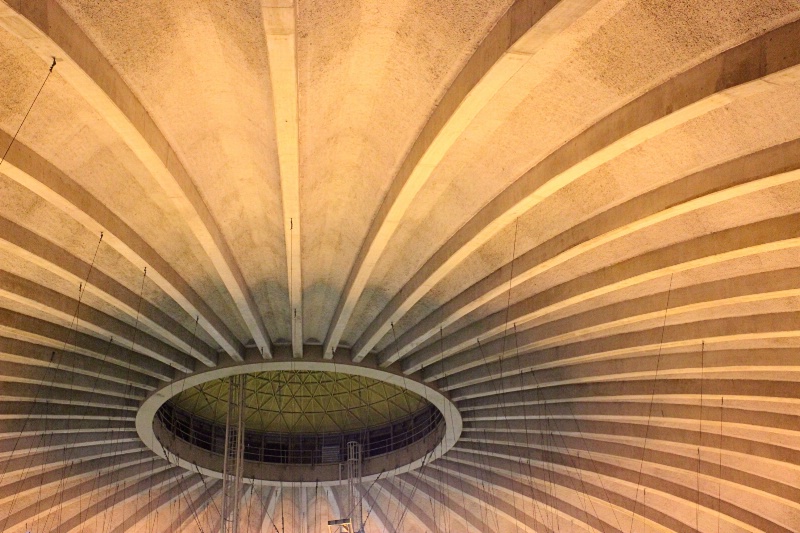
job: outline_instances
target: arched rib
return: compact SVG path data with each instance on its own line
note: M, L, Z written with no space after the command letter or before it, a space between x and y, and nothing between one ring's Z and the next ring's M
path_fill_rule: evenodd
M166 479L162 480L161 484L171 485L163 490L153 502L149 502L147 506L141 506L132 514L124 518L124 520L111 530L111 533L122 533L136 527L141 521L148 518L160 508L168 506L174 501L182 498L196 488L203 485L199 474L191 474L176 468L165 475ZM157 480L148 477L138 484L143 486L137 490L130 488L125 490L125 494L121 496L115 494L110 498L98 502L85 512L81 512L71 520L64 523L60 528L56 529L54 533L65 533L82 525L82 523L118 504L124 505L125 497L130 490L131 497L158 487Z
M664 279L675 273L686 272L702 267L715 266L731 260L757 256L767 252L792 249L800 246L800 229L791 226L800 222L800 215L788 215L718 232L656 250L623 261L566 282L513 305L508 311L509 321L513 323L523 323L587 300L649 281ZM459 356L462 360L480 358L479 348L471 348L468 355ZM502 341L493 341L492 351L497 351L495 344Z
M502 87L547 41L581 16L595 4L597 0L518 0L508 10L484 39L440 100L400 167L371 225L346 282L323 345L324 357L331 358L375 266L407 210L450 148L477 115Z
M258 348L267 355L271 355L272 345L257 306L231 251L212 215L180 159L140 101L90 39L56 2L48 1L42 4L18 3L12 6L0 2L0 21L13 20L14 24L4 23L5 29L19 38L49 64L54 56L61 58L58 72L115 131L144 165L182 214L192 232L210 259L236 306ZM234 359L242 360L242 353L227 339L220 335L217 340Z
M49 316L65 327L71 327L76 320L76 327L102 339L115 338L120 345L135 346L136 351L156 360L166 359L179 361L184 360L186 354L144 331L135 330L132 326L83 302L79 305L78 300L62 294L31 281L0 269L0 297Z
M280 173L288 277L291 320L292 352L294 357L303 357L303 328L300 204L299 191L299 149L298 94L296 51L296 5L294 0L282 1L261 0L261 10L268 50L278 157Z
M168 468L160 464L150 472L134 474L128 477L114 476L114 471L100 477L96 480L89 480L76 487L69 488L54 496L59 503L51 507L64 507L71 510L74 514L59 512L59 523L55 524L49 533L67 533L84 526L90 519L107 510L113 513L114 505L124 505L129 501L151 490L157 490L170 483L176 478L187 477L190 473L180 468ZM94 492L100 495L104 494L103 488L111 493L95 503L89 503ZM78 492L81 488L85 491L89 490L89 500L87 508L83 508L83 501L84 493ZM132 484L128 485L129 480Z
M55 244L0 216L0 249L51 272L75 284L76 292L81 285L89 292L124 312L133 319L137 316L146 323L165 315L160 311L149 314L155 307L142 301L141 309L139 296L127 289L97 268L93 267L90 282L85 282L84 278L90 269L88 264L65 251ZM158 359L184 372L191 372L194 368L194 361L185 354L176 350L170 357L158 353ZM136 311L140 309L144 310L143 314Z
M542 521L540 512L534 506L534 516L524 510L520 511L515 509L514 505L507 502L501 498L495 498L493 494L485 489L485 480L480 476L473 478L481 487L477 486L471 482L470 478L454 470L445 470L440 466L441 460L431 464L431 468L419 475L433 483L442 483L446 486L453 487L458 487L458 491L470 502L481 508L491 506L495 517L494 523L487 515L486 520L491 527L500 527L496 516L501 516L518 527L520 532L533 533L538 533L543 530L548 533L555 533L555 531Z
M747 157L736 158L733 162L739 168L756 170L757 175L735 173L728 163L692 175L625 203L559 235L515 259L512 287L527 281L578 256L643 230L727 201L800 181L800 170L781 173L787 166L800 167L800 139ZM420 349L409 356L404 364L405 372L414 372L442 355L446 356L466 347L479 337L494 335L508 329L504 311L481 320L487 325L474 327L468 332L463 328L434 346ZM445 305L445 320L440 324L446 326L492 300L509 288L510 264L507 264L457 296ZM438 313L425 318L421 323L384 350L379 358L385 363L393 362L433 335L431 328L437 326ZM798 154L796 162L788 162L775 157L777 149L791 149ZM770 169L758 164L766 159L770 161L769 166L777 170L779 174L769 175ZM522 319L508 320L519 325Z
M39 327L40 338L49 333L46 329L48 325L45 321L29 321L25 315L11 315L15 322L8 322L1 320L8 317L0 313L0 331L4 332L0 339L0 361L53 369L57 368L68 369L70 372L125 385L129 385L144 391L156 390L159 379L170 379L154 377L137 370L132 363L128 369L121 365L125 356L132 357L135 353L113 346L107 348L108 355L104 361L101 352L96 355L87 356L80 347L70 344L64 349L65 342L59 338L61 334L70 331L63 328L54 331L50 347L16 338L10 338L5 335L14 335L23 336L28 331L27 326Z
M413 483L409 483L399 477L395 477L387 480L387 478L376 481L377 485L382 486L388 499L395 501L398 512L398 516L393 519L401 521L394 526L399 527L405 523L406 515L411 515L430 532L434 532L438 530L431 516L426 513L420 506L415 499L413 492Z
M190 501L184 497L186 507L162 533L173 533L183 531L185 525L193 520L197 520L201 512L209 505L222 489L222 480L216 480L208 486L203 485L203 489L199 490L195 498Z
M800 30L800 22L795 22L766 33L752 40L729 49L716 56L688 69L612 112L555 151L519 178L484 207L439 248L369 325L353 347L354 360L360 361L407 311L466 258L520 216L553 194L593 169L681 122L685 122L728 103L727 96L702 100L715 93L797 64L799 52L781 55L781 60L768 64L764 58L767 50L792 50ZM746 71L738 68L741 60L760 66ZM708 83L707 79L716 79L717 83Z
M453 520L452 515L457 515L456 521L464 522L468 531L474 531L481 533L490 530L490 526L468 508L455 500L455 494L449 494L455 492L458 488L439 484L440 489L437 489L420 475L417 479L409 480L409 482L416 484L418 493L426 496L431 501L436 501L447 509L447 512L452 516L445 518L446 524L442 529L445 531L452 531L447 525ZM408 474L400 474L406 479L414 478Z
M148 278L183 308L190 317L201 317L200 326L229 353L243 353L244 348L222 321L178 273L134 231L106 206L73 180L16 139L13 148L3 162L2 173L62 211L95 234L105 233L102 241L139 269L148 266ZM216 351L204 343L166 314L148 303L143 306L140 319L169 342L186 353L190 352L208 366L215 366L217 358ZM0 144L10 143L11 139L5 132L0 131ZM130 304L126 299L127 306L122 308L128 315L131 311ZM127 292L117 288L116 293Z

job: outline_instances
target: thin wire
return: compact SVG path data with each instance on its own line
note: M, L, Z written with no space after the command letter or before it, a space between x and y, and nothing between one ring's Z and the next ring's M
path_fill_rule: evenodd
M113 521L113 509L117 503L116 499L119 491L112 488L114 484L113 480L116 460L119 454L115 453L112 457L112 463L110 469L110 478L108 488L109 491L114 490L112 497L111 505L104 511L103 522L104 528L106 523L106 517L109 516L108 510L110 513L108 527L111 528ZM147 267L144 267L142 281L140 287L138 304L137 305L137 312L134 325L134 330L130 350L133 355L137 336L144 289L147 276ZM150 506L150 491L148 491L148 509ZM130 379L128 380L127 387L131 387ZM154 466L154 461L151 465L151 471ZM124 507L123 509L123 522L124 520ZM130 372L130 365L127 370Z
M45 78L25 114L3 155L0 159L0 166L4 162L23 125L28 117L33 107L40 95L56 64L56 60L54 56L52 63Z
M699 438L699 444L697 450L697 465L696 510L696 530L699 530L699 519L700 497L700 480L701 458L702 437L703 425L703 394L704 372L704 341L702 341L701 348L701 368L700 391Z
M720 422L719 439L718 452L719 456L718 461L718 491L717 514L717 533L719 533L721 509L721 476L722 454L721 450L722 444L723 415L724 411L724 397L721 397L720 412Z
M667 318L668 315L674 272L670 277L667 299L662 326L656 365L653 382L645 436L637 481L637 488L630 531L632 531L635 520L638 501L638 495L641 482L641 478L649 433L653 405L662 351Z
M60 368L64 353L69 343L70 336L68 331L61 353L55 366L51 368L51 377L48 385L44 380L39 384L28 414L24 421L13 447L9 457L13 457L28 424L33 415L33 411L41 393L44 388L52 386L55 382L56 376ZM85 279L83 283L79 284L79 296L75 311L70 326L70 332L74 324L75 336L77 339L77 319L79 312L85 287L93 270L95 261L103 238L103 233L101 232L90 266ZM5 530L6 525L9 518L12 514L17 498L18 494L15 494L1 529ZM2 473L0 473L0 483L1 485L10 463L10 461L6 461ZM29 466L33 449L29 449L26 457L26 461ZM57 491L61 486L65 479L64 473L57 487ZM64 448L66 467L66 444ZM53 359L55 359L55 351L53 351Z
M507 302L505 316L505 323L503 335L503 339L502 352L498 362L499 368L499 374L502 381L503 374L503 362L506 356L506 352L509 324L510 305L512 294L512 285L513 281L514 265L516 257L516 252L519 217L515 222L514 232L512 244L512 249L508 287ZM518 510L516 500L516 490L512 494L512 503L514 511L515 530L519 533L519 525ZM519 472L522 476L522 460L520 457L519 464ZM501 409L506 412L506 407L501 399ZM505 392L502 386L501 380L501 395ZM514 328L516 332L516 324ZM523 499L523 507L524 505L524 497Z

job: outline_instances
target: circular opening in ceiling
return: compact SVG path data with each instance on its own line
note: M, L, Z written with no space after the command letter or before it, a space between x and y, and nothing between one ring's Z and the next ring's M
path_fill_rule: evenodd
M223 463L230 376L241 375L245 384L244 419L244 443L245 477L266 484L311 485L340 482L340 464L345 463L348 442L359 442L362 450L364 479L409 471L441 455L454 444L461 430L461 419L452 403L436 390L412 379L376 368L317 362L312 363L268 361L225 368L216 368L170 384L150 396L144 403L137 417L137 429L144 442L160 455L191 470L221 478Z

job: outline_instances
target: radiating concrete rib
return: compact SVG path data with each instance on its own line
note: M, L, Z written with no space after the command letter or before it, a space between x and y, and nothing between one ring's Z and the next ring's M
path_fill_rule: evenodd
M800 215L789 215L718 232L663 248L629 259L562 284L512 306L508 312L510 323L525 322L614 291L661 278L667 279L674 273L687 272L697 268L718 265L731 260L756 256L771 251L792 249L800 246L800 230L792 225L800 223ZM472 348L469 355L461 358L474 358L480 356L478 348ZM433 375L434 370L429 370L429 375Z
M269 492L264 503L264 511L261 524L261 532L268 533L276 532L274 533L280 533L277 528L274 511L281 494L282 489L279 487L272 487Z
M121 398L117 396L106 395L99 391L87 392L66 388L52 387L45 383L33 384L23 383L5 382L0 393L0 401L11 403L22 401L27 402L38 402L59 405L77 405L89 407L107 407L126 410L134 412L138 410L140 402L132 398Z
M477 516L464 506L454 500L454 496L448 493L457 491L456 487L452 487L439 483L440 489L438 490L421 477L410 482L416 484L418 493L422 494L428 497L429 501L436 501L437 503L446 507L451 514L456 514L460 520L464 522L468 531L474 531L481 533L490 530L489 526ZM451 524L446 524L441 529L448 532L452 530ZM412 475L408 474L401 474L400 477L409 480ZM444 519L447 520L453 520L451 516ZM376 512L381 511L381 508L376 508Z
M393 324L465 259L517 218L589 171L679 124L687 122L714 109L723 107L731 100L726 94L705 98L729 87L752 81L757 70L761 76L795 65L800 59L800 54L787 54L769 65L763 55L765 49L790 49L800 30L800 22L795 22L740 45L681 73L612 112L558 149L519 178L483 208L438 249L369 325L353 347L354 360L361 360L383 337ZM727 59L742 56L764 67L747 72L727 72L739 62ZM664 95L682 94L682 102ZM716 84L706 83L707 78L718 79Z
M369 522L369 517L374 516L374 518L379 524L382 530L388 533L396 533L392 523L383 511L377 501L375 496L368 491L368 488L361 486L358 489L364 504L364 511L365 521Z
M546 469L540 473L541 479L531 480L531 484L524 484L518 480L528 476L518 474L515 479L511 477L519 469L524 468L521 460L513 467L509 462L499 464L501 460L495 457L482 457L478 454L465 458L462 453L455 459L449 459L435 465L433 469L476 482L490 485L492 497L489 501L497 508L504 506L511 507L506 513L514 523L520 512L515 506L505 501L504 496L532 502L536 520L546 528L555 530L554 521L559 517L580 522L587 530L601 532L609 530L619 531L627 530L628 519L632 514L633 500L616 493L604 494L584 492L576 488L579 479L570 475L569 469ZM667 528L662 524L664 516L657 521L652 519L656 509L648 511L648 529L665 532L679 529L681 522L671 519ZM598 510L604 513L601 519ZM428 476L435 475L429 471Z
M707 462L701 472L696 472L696 463L688 464L677 467L665 462L663 456L653 459L651 454L646 455L643 464L641 451L629 457L616 456L608 463L610 456L600 453L595 454L595 461L582 465L571 452L562 450L558 452L548 452L545 460L535 459L536 469L540 475L549 468L564 478L559 484L569 489L565 480L572 478L581 480L580 487L571 488L588 494L603 503L594 505L608 505L603 501L605 492L598 492L595 476L579 474L582 470L589 474L593 468L601 468L607 487L612 483L621 488L634 486L638 469L643 467L642 486L660 494L674 506L694 507L698 502L688 500L686 493L690 493L698 479L703 479L706 487L712 488L713 492L705 494L706 504L716 500L717 482L721 482L724 489L722 493L730 501L732 512L729 519L750 525L751 530L788 531L781 525L782 513L770 512L769 509L796 509L799 505L791 499L797 494L784 496L750 487L745 479L752 481L757 476L747 475L727 467L722 470L722 481L717 476L715 461ZM515 467L529 452L525 450L512 450L506 447L480 448L472 446L469 450L455 450L452 460L471 464L477 468L490 468L496 471L514 472ZM650 509L667 517L668 509L651 505ZM669 482L664 481L664 476L657 473L672 470ZM750 506L741 502L743 496L756 500ZM631 513L634 503L629 497L625 505ZM703 512L710 513L714 510L703 505ZM622 495L618 492L609 498L616 499ZM638 509L641 514L641 492L638 493L640 502ZM716 452L708 454L716 460ZM785 490L793 490L788 486L784 485ZM690 475L681 478L681 473ZM477 456L483 459L472 459Z
M180 468L171 468L160 465L149 472L138 477L130 476L133 484L127 485L127 479L122 488L116 488L111 495L107 495L99 501L90 504L84 509L81 495L76 495L68 489L64 491L67 495L62 497L61 505L70 508L74 514L68 518L63 517L52 533L67 533L82 527L93 518L102 513L109 512L113 513L115 505L125 506L127 502L136 498L152 489L158 490L163 486L172 483L175 479L188 476L192 474ZM108 484L120 485L119 480L115 483L111 480Z
M126 398L143 399L146 393L142 390L126 385L72 372L67 368L63 368L58 372L48 368L36 367L15 363L0 362L0 383L9 381L14 382L36 384L46 383L52 386L72 390L79 390L87 392L100 391L105 394Z
M26 453L37 453L56 450L63 450L65 445L78 446L107 445L109 441L121 444L142 442L135 431L119 431L115 433L106 432L70 434L66 433L56 434L46 434L28 435L20 438L15 437L0 439L0 456L7 461L22 449Z
M413 490L413 483L408 483L399 477L395 477L391 479L383 479L376 481L376 484L383 487L384 491L389 499L394 500L399 513L397 519L399 522L394 527L400 527L404 524L408 524L405 522L410 514L429 531L434 532L438 530L431 516L426 513L419 505L411 493Z
M158 381L149 375L126 368L119 364L117 357L132 356L133 352L109 350L110 354L104 361L97 362L98 357L102 360L102 355L97 357L85 357L74 352L74 344L64 351L64 342L56 337L54 343L60 341L57 350L15 338L9 338L5 335L14 335L16 331L24 331L25 325L14 324L21 330L12 329L6 326L0 326L0 330L3 334L0 338L0 361L44 368L61 368L70 372L92 377L106 381L132 386L136 389L147 391L157 389ZM24 319L24 315L18 315L14 318ZM32 321L29 325L39 325L39 323Z
M560 384L576 383L599 379L599 375L617 380L641 378L651 371L661 351L699 350L702 341L708 348L714 344L754 340L776 340L780 342L800 336L800 312L790 312L750 316L746 322L737 317L709 320L693 323L668 326L663 331L665 342L658 342L663 328L653 328L639 332L622 334L611 337L523 355L512 358L502 364L486 364L480 370L486 377L477 377L473 371L465 376L449 375L438 384L445 390L453 389L452 399L460 400L510 390L536 387L539 379L545 380L541 371L551 371L561 376ZM797 371L798 365L773 365L772 361L746 362L738 359L728 368L714 368L718 372L728 371L733 379L746 369L754 372L768 372L777 374ZM664 375L678 375L686 371L669 367L661 369ZM678 360L670 353L667 360ZM491 381L489 386L480 384ZM690 366L697 363L691 360ZM531 372L538 372L538 377Z
M176 302L192 317L201 317L200 326L228 352L242 353L243 347L222 321L176 271L134 231L106 206L66 175L17 140L14 144L14 148L3 162L2 173L39 196L97 235L104 233L103 241L138 268L148 267L148 277ZM198 339L173 319L151 305L146 305L140 318L150 327L168 341L185 352L190 353L209 366L215 366L217 357L215 350ZM11 141L9 136L0 130L0 144Z
M164 316L163 312L148 313L156 307L149 304L140 306L140 297L96 268L92 269L89 282L85 282L85 275L91 270L89 265L50 242L0 216L0 248L24 260L41 267L75 284L76 294L80 287L128 314L134 321L137 316L148 325L156 319ZM165 354L157 353L158 359L185 372L193 371L194 361L181 351L169 358ZM138 313L136 309L143 309L145 313Z
M595 531L626 530L633 515L634 500L620 491L600 490L594 483L587 483L586 479L571 467L542 463L534 470L539 486L535 483L527 484L519 481L521 474L511 477L522 467L522 460L512 461L494 456L491 452L480 451L469 455L459 452L435 468L489 483L499 492L532 500L540 516L556 514L565 518L583 521L589 529ZM663 532L682 530L686 527L681 521L652 507L645 510L639 505L636 514L637 521L646 516L648 529ZM637 483L613 477L606 480L606 488L611 480L629 490L635 488ZM670 500L677 506L691 503L673 495ZM636 470L626 470L625 472L635 477Z
M538 352L537 358L543 363L553 351L568 345L593 339L607 338L624 331L629 334L645 329L652 330L652 320L681 320L681 314L702 311L713 311L720 308L733 307L733 315L737 306L758 303L769 303L780 306L789 311L792 305L792 299L800 295L800 288L792 287L797 284L797 269L788 269L762 275L745 276L743 280L735 278L698 287L690 287L677 296L688 304L671 306L669 311L663 310L667 294L661 293L604 307L560 320L553 324L521 330L494 341L487 342L480 347L436 362L426 369L425 379L434 379L460 372L449 385L464 384L472 377L480 378L481 374L502 370L502 365L494 364L505 355L518 355ZM704 289L717 290L718 300L702 301L713 292L700 292ZM748 311L747 316L756 316L769 313L756 310ZM652 342L645 342L641 347L645 352L652 346ZM481 372L463 373L482 365ZM638 309L628 315L635 304ZM774 330L768 330L767 335L774 335ZM766 289L770 292L752 292ZM770 285L778 290L769 291ZM515 361L511 366L520 368ZM792 336L789 329L786 337ZM557 365L567 362L562 360Z
M261 0L262 16L268 50L278 156L280 171L283 214L289 290L291 321L292 350L294 357L303 357L303 325L300 204L299 191L299 136L298 113L298 89L296 51L296 9L295 0Z
M5 24L5 28L20 39L49 64L54 56L61 58L57 73L80 93L89 105L101 115L140 160L174 203L209 258L236 305L258 348L271 355L272 346L261 316L250 291L227 243L191 177L145 108L111 65L82 30L56 2L49 2L35 6L23 2L12 6L0 3L0 20L14 18L15 24ZM241 360L241 353L224 338L220 338L232 358Z
M724 175L720 172L731 167L726 163L707 172L701 172L632 200L561 234L524 254L514 261L514 277L510 284L512 288L570 260L610 243L678 217L731 200L800 180L800 170L759 178L755 176L738 176L730 170ZM447 326L509 290L511 264L507 264L457 296L443 306L444 312L431 315L404 335L381 353L380 360L387 364L403 356L435 333L434 327ZM476 338L498 333L511 326L504 319L505 315L495 314L483 321L498 323L494 328L475 327L477 335L471 335L455 344L450 337L435 347L426 347L410 355L404 365L405 372L414 372L437 357L446 356L465 347ZM773 166L780 172L787 164L774 158L775 150L771 149L755 155L753 163L772 155ZM800 140L789 144L797 147L798 159L795 165L800 166ZM736 158L737 163L749 162L751 158ZM642 215L642 206L650 207ZM509 321L519 325L520 320ZM697 191L705 193L698 196Z
M759 274L755 274L692 286L676 291L669 295L672 302L668 311L664 309L667 294L662 292L597 308L530 328L517 327L515 332L496 341L490 341L483 344L476 364L493 361L505 353L516 354L553 348L589 338L606 337L623 328L627 331L646 328L649 321L661 319L681 320L681 315L703 311L710 312L726 308L735 311L736 306L762 303L786 306L791 306L792 299L800 295L800 269L794 268ZM465 370L469 365L470 355L465 353L465 357L454 355L447 364L434 365L432 372L441 372L446 368ZM751 311L751 315L759 312Z
M538 533L543 530L552 533L556 533L542 522L538 516L532 516L525 512L515 514L513 506L504 501L495 501L486 491L468 482L459 482L455 473L447 472L436 466L438 462L432 464L430 469L420 473L423 479L426 479L433 483L443 483L457 491L468 500L481 508L492 506L493 514L495 514L495 520L487 516L486 521L490 527L499 527L497 515L501 516L512 523L518 526L520 531L531 533ZM444 472L442 476L432 473L433 469ZM478 483L485 485L482 479L478 479Z
M89 407L73 405L53 404L48 404L37 402L5 402L0 408L0 419L23 420L46 419L71 420L97 420L126 421L135 420L135 413L125 410L108 407Z
M124 422L88 420L68 421L53 420L49 421L37 420L0 420L0 439L11 437L18 438L39 434L44 431L54 434L62 434L93 433L99 431L106 431L109 435L115 432L126 432L135 429L135 425Z
M136 527L142 520L149 519L151 514L158 513L159 509L169 506L172 502L179 499L203 484L200 475L187 472L182 472L176 468L160 483L171 485L159 494L157 498L146 506L139 507L136 512L124 518L122 522L112 529L110 533L122 533ZM65 527L59 528L55 533L70 531L81 526L82 521L86 522L95 515L105 512L116 505L124 505L124 497L107 498L103 501L98 502L85 512L78 515L78 521L65 522ZM137 490L132 491L131 498L136 492L143 493L157 487L156 480L152 480L154 484L149 486L150 478L144 480L137 485L143 485Z
M203 485L204 489L199 491L194 499L190 501L185 498L186 507L174 520L163 533L173 533L182 531L186 523L196 519L203 509L210 504L222 488L222 480L216 480L207 487Z
M427 182L448 151L477 115L513 75L550 39L572 23L595 4L598 0L517 0L484 39L439 102L398 170L368 232L346 282L323 345L324 356L329 359L338 345L354 309L379 259L414 199Z
M53 465L65 461L65 449L68 449L68 461L72 463L107 457L113 457L116 453L123 454L146 450L142 443L133 441L121 442L115 442L115 448L110 447L107 441L100 444L91 444L87 446L76 445L70 442L68 448L63 447L43 452L18 451L15 457L10 458L4 463L2 471L9 475L19 471L23 471L32 473L43 465ZM43 435L39 438L43 443L47 443L49 436ZM1 505L6 500L0 500Z
M145 332L136 330L128 324L96 309L83 302L79 305L77 300L0 269L0 296L13 302L53 317L54 321L65 327L70 327L74 324L79 329L86 331L104 340L114 338L117 343L131 346L135 345L135 350L156 360L172 360L179 361L185 359L185 354L172 346Z
M131 451L119 453L114 456L91 459L70 464L64 463L61 467L43 472L37 472L27 477L3 485L0 489L0 501L7 503L14 498L23 496L45 488L62 485L68 479L78 479L82 476L94 473L113 466L121 470L130 469L139 469L143 465L149 466L153 456L152 452L146 451Z

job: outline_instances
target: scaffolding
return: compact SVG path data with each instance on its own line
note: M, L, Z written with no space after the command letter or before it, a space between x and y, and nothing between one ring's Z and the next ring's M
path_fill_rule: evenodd
M243 484L244 462L244 432L246 389L247 374L242 374L229 377L228 397L225 432L225 441L223 467L223 489L222 514L220 523L221 533L238 533L240 507Z
M355 441L351 441L347 443L347 459L346 463L348 494L347 507L341 511L346 511L346 517L328 521L329 533L364 533L363 516L363 508L361 495L359 491L362 481L362 474L361 470L362 462L361 445Z

